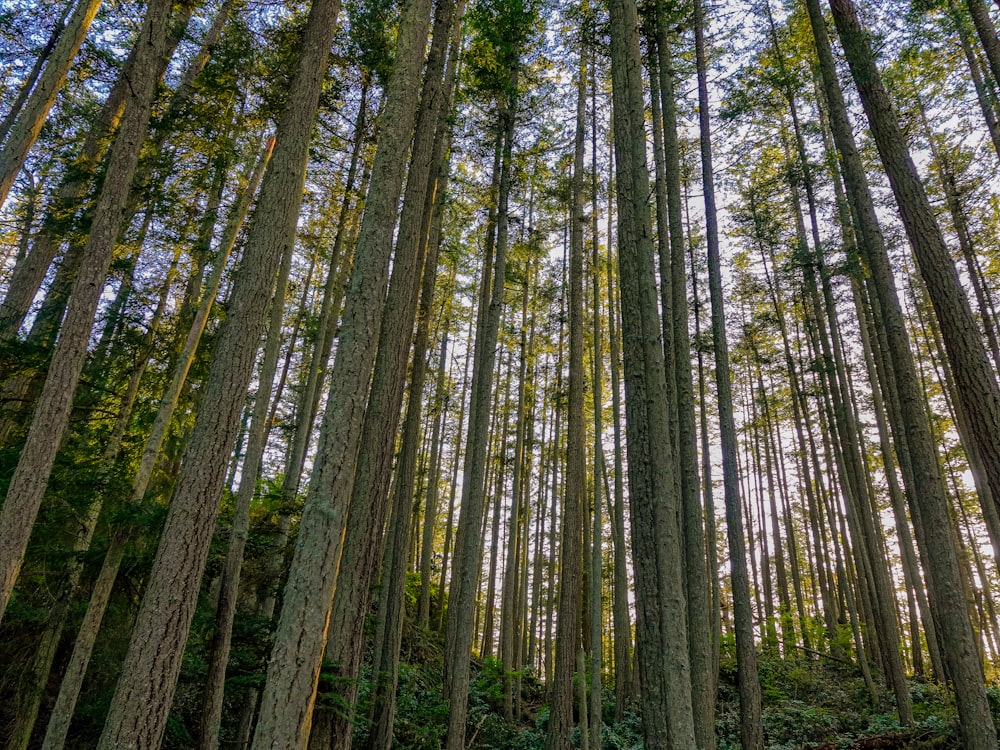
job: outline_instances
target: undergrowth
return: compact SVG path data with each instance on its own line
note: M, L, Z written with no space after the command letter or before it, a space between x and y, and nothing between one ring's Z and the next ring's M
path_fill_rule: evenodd
M955 703L949 691L938 684L918 679L910 681L916 725L905 728L898 723L891 696L883 690L873 702L858 671L850 664L799 654L789 659L761 657L759 667L762 692L765 745L769 750L864 750L868 748L894 748L914 750L941 750L961 748ZM522 698L519 715L513 723L504 720L501 689L503 673L497 660L474 661L467 717L467 747L479 750L543 750L549 716L542 683L532 673L521 673ZM421 643L413 652L429 659L404 664L400 676L400 696L396 718L394 747L418 750L443 747L447 708L441 698L441 676L443 665L443 645L436 634L408 629L408 635ZM718 750L740 749L735 659L725 657L721 663L716 722ZM616 722L613 685L604 694L602 750L642 750L641 718L635 705ZM1000 726L1000 687L994 685L988 691L995 720ZM362 740L367 729L362 722L357 727L356 740ZM575 729L572 739L573 748L580 747L579 731Z

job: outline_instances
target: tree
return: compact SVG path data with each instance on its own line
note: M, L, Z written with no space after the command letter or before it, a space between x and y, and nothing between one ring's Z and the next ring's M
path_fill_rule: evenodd
M169 2L154 0L147 9L148 24L136 42L136 77L131 83L131 94L110 152L105 183L96 204L93 221L83 253L81 267L68 308L67 322L57 340L42 392L36 405L26 441L0 513L0 611L8 605L53 464L69 419L73 397L86 357L88 340L114 247L114 241L124 214L127 191L138 162L139 152L149 120L157 81L155 62L163 55L167 42Z
M275 153L262 182L261 194L234 288L226 324L220 336L206 387L205 401L213 407L200 412L187 449L146 590L99 747L158 745L164 731L211 541L228 459L238 428L245 391L250 380L278 266L292 248L305 175L312 119L317 107L339 5L335 0L318 0L311 8L293 81L279 125ZM153 640L163 645L154 652L144 646Z
M724 499L730 560L741 718L741 738L745 749L756 750L763 748L760 685L758 679L746 561L746 547L741 510L739 482L737 471L737 448L723 298L715 191L709 103L707 58L704 38L706 21L703 4L695 0L695 32L698 67L699 116L702 181L705 203L711 321L722 455Z
M320 436L320 442L284 596L252 747L256 750L305 744L307 739L341 551L342 526L354 476L367 392L375 357L376 336L385 295L392 235L406 161L399 158L411 141L418 100L418 79L429 29L430 1L415 0L404 7L393 68L386 91L387 109L379 139L340 330L338 347L332 370L332 383Z
M996 742L972 642L971 627L962 600L958 563L953 544L934 535L948 532L950 522L937 471L937 461L921 407L915 369L892 282L889 266L871 201L863 199L869 194L846 116L846 111L835 76L830 48L818 3L810 0L810 18L820 57L835 140L841 154L848 194L852 196L855 219L873 274L898 392L902 424L895 428L897 443L905 433L915 485L908 492L918 539L925 534L922 551L927 569L930 599L937 602L937 623L941 628L942 648L949 673L955 684L965 741L971 747L988 747ZM874 134L916 254L931 253L924 261L936 262L935 281L958 295L957 279L953 279L954 269L928 208L926 197L907 152L853 4L836 0L831 7Z
M90 25L101 5L101 0L79 0L46 60L44 69L37 80L12 126L0 152L0 208L4 204L12 186L28 155L65 80L74 59L88 32Z
M653 268L652 228L646 197L649 193L645 154L644 123L636 8L630 0L611 3L611 47L619 241L618 246L622 307L623 356L625 369L626 420L637 605L637 651L644 720L643 733L648 746L695 747L687 637L686 609L680 577L669 572L683 569L682 546L672 466L662 447L670 444L666 374Z
M572 175L572 201L569 213L569 367L566 468L566 489L562 507L559 577L559 595L554 677L551 692L551 709L546 746L551 750L568 746L573 719L574 670L580 638L581 578L583 563L583 525L585 485L584 363L583 273L584 235L584 165L587 82L587 58L582 43L576 84L577 96ZM586 721L581 721L581 734L587 736ZM578 680L586 679L581 671ZM581 716L586 703L582 702Z

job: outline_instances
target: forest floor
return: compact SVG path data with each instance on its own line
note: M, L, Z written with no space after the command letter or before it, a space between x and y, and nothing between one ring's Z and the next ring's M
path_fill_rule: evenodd
M906 728L899 726L889 694L883 692L877 705L872 703L860 673L853 665L796 653L792 658L761 656L759 667L764 705L763 718L766 747L770 750L868 750L878 748L925 750L961 747L953 697L943 686L917 678L910 681L916 725ZM542 684L531 674L522 675L522 709L519 722L510 723L503 720L500 665L491 659L475 664L470 694L467 747L482 749L539 750L544 747L548 713ZM443 647L439 634L407 628L400 681L400 701L396 719L396 747L419 750L442 747L446 715L440 692ZM735 750L740 747L735 658L728 657L724 650L721 666L716 728L719 750ZM609 689L604 696L604 726L602 750L642 750L641 727L637 707L615 722L614 695ZM988 690L995 721L1000 727L1000 686L995 684ZM356 739L361 740L367 732L366 720L358 721ZM364 675L361 698L364 705L370 675ZM579 747L579 733L574 731L574 747Z

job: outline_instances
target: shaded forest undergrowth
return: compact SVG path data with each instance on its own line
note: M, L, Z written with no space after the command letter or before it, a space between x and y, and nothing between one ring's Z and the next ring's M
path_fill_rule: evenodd
M918 679L910 681L916 724L905 729L898 724L889 694L883 693L880 705L871 705L861 675L849 665L798 656L788 659L762 656L759 667L763 696L765 745L774 750L817 750L887 748L961 748L953 696L940 685ZM532 674L522 674L522 715L514 724L503 720L500 665L493 658L475 664L470 694L467 734L468 748L542 750L545 746L548 715L544 685ZM430 750L443 746L447 710L441 698L443 643L438 635L409 627L404 651L409 651L400 678L400 703L395 725L397 747ZM719 750L739 749L739 709L736 681L736 662L731 643L721 662L716 728ZM614 692L608 690L604 696L602 750L640 750L643 746L638 706L633 706L616 721ZM1000 720L1000 686L988 690L995 721ZM355 745L362 748L368 724L362 715L356 724ZM362 712L372 683L370 671L362 677ZM573 748L580 748L579 730L573 730Z
M818 750L888 748L961 748L954 698L944 686L916 677L909 684L916 722L911 728L898 725L890 694L882 689L879 705L872 705L860 672L850 663L804 653L794 653L787 658L761 653L759 666L766 747L775 750ZM441 697L445 642L441 631L418 627L412 616L420 581L412 573L407 585L407 616L403 636L394 747L410 750L436 750L444 745L448 709ZM544 682L534 672L521 672L521 701L517 719L512 723L503 717L502 670L498 659L474 659L468 710L466 747L479 749L542 750L545 746L549 710ZM232 747L247 693L263 684L269 646L268 623L258 617L237 617L226 693L228 702L221 747ZM195 623L164 743L164 748L193 748L210 644L210 624L207 619ZM88 679L67 748L91 748L99 734L114 689L113 654L106 653ZM720 666L716 729L719 750L739 749L739 710L734 643L724 638ZM604 692L602 750L640 750L643 746L638 705L633 705L616 718L614 686ZM372 718L368 715L374 684L369 634L355 717L354 747L365 747ZM7 634L0 652L23 648L30 639L30 611L22 610L3 627ZM349 712L350 707L338 704L331 671L323 670L317 708ZM5 675L4 723L12 722L18 701L12 675ZM995 723L1000 724L1000 684L987 689ZM573 730L573 748L580 748L579 728ZM3 658L8 665L18 660Z
M851 665L798 655L788 659L762 656L759 667L764 701L764 725L766 746L775 750L809 749L816 750L887 748L960 748L956 711L952 696L942 686L918 679L910 682L917 725L905 729L897 723L889 695L883 692L881 704L876 706L869 701L863 679ZM503 719L500 664L492 659L474 662L469 708L467 736L469 748L535 750L544 749L548 715L544 686L533 673L522 674L522 710L520 720L512 724ZM444 641L438 633L421 630L409 623L405 634L403 667L400 679L400 700L396 723L397 747L431 750L442 746L447 710L440 697ZM719 750L739 749L739 714L735 658L732 641L723 645L717 711L717 734ZM638 706L634 706L616 721L614 692L605 693L603 750L636 750L643 747ZM363 675L360 710L363 715L373 678L367 669ZM362 714L356 726L355 746L362 748L369 724ZM988 690L995 721L1000 720L1000 686ZM573 747L580 747L578 730L574 730Z

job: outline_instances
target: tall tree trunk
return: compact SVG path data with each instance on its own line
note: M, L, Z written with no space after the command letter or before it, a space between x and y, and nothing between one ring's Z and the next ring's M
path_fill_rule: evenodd
M41 130L58 93L62 87L75 57L101 4L101 0L79 0L61 33L41 74L13 125L0 153L0 207L2 207L16 178Z
M339 0L317 0L310 12L295 73L279 123L275 155L263 179L260 198L231 297L226 323L220 334L203 398L210 407L199 412L176 486L157 553L112 704L99 745L102 750L123 746L157 746L164 730L210 545L229 454L232 450L277 271L284 255L292 252L308 157L308 146L339 7ZM151 641L161 644L156 650L145 647Z
M147 438L130 493L130 502L140 502L146 489L204 330L222 279L226 264L272 152L274 141L273 137L267 143L245 189L234 207L221 237L214 268L204 286L202 299L174 367L172 378L163 395L151 430ZM116 578L130 537L127 531L121 531L113 536L97 579L94 584L83 621L80 626L50 719L43 744L44 750L56 750L63 746ZM118 419L105 454L110 459L112 451L116 456L127 427L128 419ZM95 524L98 510L96 502L92 511Z
M659 74L659 90L653 92L653 98L660 98L663 123L663 154L669 247L660 249L661 286L670 289L670 320L664 320L665 339L672 343L673 350L666 358L673 371L666 376L673 384L673 396L676 400L676 463L678 470L683 531L688 627L688 641L696 738L699 749L713 750L715 746L714 689L710 664L709 587L707 577L703 513L700 501L691 362L691 353L682 211L680 154L674 86L674 68L667 4L657 3L655 23Z
M490 395L492 389L501 312L503 308L508 244L508 203L511 181L511 160L517 100L503 101L499 113L498 146L494 174L499 173L495 208L495 243L492 237L494 226L487 225L487 255L484 265L475 346L468 431L463 473L461 511L457 533L448 610L444 683L444 697L448 705L446 750L460 750L464 748L474 610L482 556L482 538L480 534L485 509L486 469ZM518 76L517 63L510 72L509 91L516 92Z
M338 681L331 689L348 705L356 704L357 682L362 655L364 620L369 608L370 590L376 576L385 519L389 513L391 469L406 380L406 367L411 347L427 247L427 240L445 136L438 126L448 121L441 105L449 99L443 85L443 72L455 5L454 0L441 0L437 6L431 45L416 125L416 130L391 277L380 326L371 390L364 416L353 486L348 508L341 565L351 574L339 580L334 595L325 658L333 665ZM349 711L332 716L332 745L338 748L349 748L352 725ZM428 314L420 323L429 326ZM413 353L424 359L426 351ZM426 362L415 366L426 370Z
M409 393L403 430L401 451L397 466L390 519L391 531L383 561L383 580L387 582L380 603L379 639L376 644L378 667L372 708L375 721L366 748L370 750L389 750L392 743L404 616L407 535L408 525L400 520L411 507L416 485L416 455L423 400L423 387L427 366L426 359L437 274L451 135L449 118L458 60L460 33L453 33L445 77L444 94L433 154L435 166L431 167L428 195L429 235L422 234L421 239L427 246L422 280ZM464 1L460 0L452 11L444 10L445 15L452 12L460 18L464 11ZM443 370L445 346L442 350L441 366ZM454 23L456 32L461 24ZM429 487L428 493L437 491Z
M610 376L612 400L614 491L614 503L612 517L614 548L614 570L613 603L616 718L620 721L629 702L635 696L632 648L632 625L628 599L629 595L627 544L625 530L624 476L621 421L622 407L620 368L620 310L615 291L617 285L613 269L613 256L611 251L613 218L610 203L611 191L609 190L608 226L609 248L606 264L606 274L608 291Z
M569 366L566 467L566 487L563 504L560 551L558 617L556 625L556 658L554 680L550 689L550 715L546 745L549 750L557 750L568 746L573 722L574 670L580 637L581 578L583 563L582 539L584 522L585 480L584 368L583 361L584 333L583 304L584 163L587 86L587 60L585 50L581 49L577 72L577 98L569 237ZM581 736L588 737L586 722L581 722ZM585 674L581 673L578 678L585 681Z
M516 659L517 644L520 640L520 629L518 600L521 584L519 575L521 539L527 535L520 532L526 517L527 494L525 449L526 435L526 389L528 377L529 346L533 343L533 325L529 344L529 298L534 285L533 261L527 260L522 293L514 455L513 488L508 527L508 545L506 554L501 607L500 652L502 674L502 685L505 719L513 722L515 701L513 671L521 669Z
M739 481L737 470L737 442L734 419L719 251L719 241L712 160L711 127L707 78L707 61L704 37L706 22L702 0L694 2L702 177L706 216L706 231L713 344L716 366L717 405L719 413L723 471L723 484L730 558L737 659L737 673L741 718L741 740L745 750L763 750L763 743L760 685L758 679L746 561L747 552L741 515Z
M104 285L124 207L128 184L134 173L149 120L156 83L154 63L162 54L167 42L169 3L164 0L154 0L146 9L150 22L137 42L137 70L148 73L133 80L132 95L111 150L105 182L98 200L77 283L70 301L68 322L60 334L43 388L34 412L26 442L11 480L0 516L0 617L8 604L57 452L68 423L74 394L86 356L89 336Z
M96 602L92 600L74 647L69 666L59 691L46 734L46 747L63 742L89 660L97 628L104 613L99 592ZM158 304L149 323L140 364L133 372L120 402L119 411L103 454L108 465L113 465L117 459L129 423L142 374L146 363L153 355L153 341L165 311L168 296L180 250L179 248L161 288ZM219 262L223 267L254 193L273 141L269 143L246 187L241 190L222 238L222 246L218 252ZM88 552L104 499L99 497L92 502L74 544L74 552L79 555ZM79 565L73 565L67 577L68 581L63 600L66 606L76 595L82 570ZM51 651L51 657L63 631L65 611L62 616L53 619L44 636L54 641ZM47 665L37 670L39 691L44 690L52 664L51 658ZM93 629L93 636L83 632L85 628ZM221 280L222 270L219 266L216 276ZM35 719L33 715L27 724L33 725ZM214 286L210 294L214 298L215 290ZM42 648L39 652L48 652L48 648Z
M473 336L476 329L474 317L470 315L469 327L465 349L466 353L461 382L461 390L459 398L459 412L452 452L451 478L449 484L449 505L442 556L441 572L438 587L438 596L437 629L443 632L445 624L445 591L448 578L448 566L453 547L452 541L454 526L455 505L458 483L457 479L462 460L461 449L463 442L466 411L466 396L470 386L469 370L473 360Z
M957 33L976 93L977 99L995 152L1000 158L1000 124L995 106L995 97L986 83L980 61L973 47L973 30L969 28L969 20L958 6L955 0L948 0L948 12Z
M836 72L827 32L818 0L806 0L819 56L834 137L842 162L847 190L881 309L900 406L902 424L892 426L898 443L904 433L913 473L913 486L906 489L928 578L931 603L941 628L943 655L955 687L964 739L968 747L985 749L996 745L996 732L989 714L971 627L963 602L957 555L950 536L947 501L943 494L934 442L921 407L922 399L901 309L860 157L855 146ZM902 207L902 196L914 199L918 205L926 205L926 197L908 155L853 4L846 0L833 0L831 6L854 74L884 162L892 165L890 179ZM955 273L927 208L916 212L921 218L920 224L909 206L904 223L914 235L910 240L915 249L925 239L924 224L930 218L930 246L937 261L944 252L943 273L938 272L939 281ZM993 379L992 372L981 375ZM959 387L967 385L964 377Z
M599 255L599 207L597 137L597 80L596 65L591 65L591 140L591 254L590 259L592 366L591 380L594 417L594 430L593 453L594 459L592 507L593 511L591 542L590 634L591 648L589 669L590 687L588 712L590 720L590 745L596 750L602 748L603 709L602 700L602 676L604 664L603 609L603 533L602 494L611 503L604 449L604 406L602 380L604 364L602 347L601 290L601 269Z
M215 625L202 704L202 712L198 735L200 750L215 750L218 746L223 707L223 695L244 554L249 533L251 504L255 495L267 440L269 410L281 346L281 333L285 309L285 299L293 253L285 252L282 256L273 294L270 301L270 313L263 353L258 370L258 386L254 399L239 487L236 494L226 556L224 562L215 616ZM290 351L295 345L290 341Z
M420 566L420 591L418 601L417 623L421 628L430 629L431 580L434 546L434 535L438 525L438 505L440 493L440 479L444 439L442 432L444 419L447 413L448 397L445 382L448 366L447 358L448 353L450 318L446 317L442 328L440 349L434 395L434 424L432 432L432 448L431 473L428 483L428 492L423 523Z
M0 124L0 144L5 139L19 115L57 44L65 35L67 20L74 8L67 2L63 7L59 17L55 22L49 37L45 44L39 51L32 68L24 78L18 88L18 94L11 103L7 112Z
M981 43L985 52L994 81L1000 82L1000 42L998 38L996 29L984 0L966 0L966 4Z
M13 337L21 325L59 248L62 236L66 234L71 219L75 216L108 147L109 137L118 126L127 102L133 94L132 83L141 74L150 74L157 80L162 79L170 57L183 36L196 3L183 3L170 21L165 46L158 57L143 58L143 64L154 66L145 70L139 69L139 53L146 54L139 44L133 46L116 79L115 83L94 120L79 151L74 157L46 211L29 253L18 262L8 283L8 291L0 308L0 338ZM147 14L137 38L149 38L151 17ZM79 255L80 243L74 243Z
M618 0L610 4L614 124L619 216L619 254L626 403L634 565L636 574L637 642L645 741L648 746L696 747L683 580L675 572L683 569L683 547L673 465L663 448L671 442L662 339L653 266L652 228L647 200L649 193L636 6L631 0Z
M399 33L394 67L387 88L383 127L380 134L346 302L317 456L288 578L252 747L256 750L279 747L300 747L307 741L341 551L344 516L352 488L369 381L374 365L376 340L385 294L396 214L406 163L399 154L407 152L412 136L420 88L417 84L424 56L430 17L430 0L414 0L405 7Z
M938 138L931 128L922 102L918 102L920 117L937 168L949 213L962 256L966 264L976 300L982 327L995 367L1000 367L1000 340L997 333L997 323L992 314L988 290L980 277L977 259L968 217L961 196L954 168L946 152L947 144L938 144Z
M692 295L694 308L695 338L697 353L699 421L702 474L702 494L704 506L706 547L711 595L710 605L712 658L711 669L713 694L716 690L721 658L722 610L717 543L717 532L712 475L712 463L708 430L708 409L706 388L705 345L702 340L701 321L701 300L698 289L698 274L694 256L694 242L689 228L689 253L692 272ZM691 226L688 205L687 183L685 183L685 212L687 225Z
M848 0L833 0L834 17L885 169L892 187L904 226L937 316L958 389L958 397L963 401L973 429L972 439L980 446L995 502L1000 503L1000 388L995 371L989 361L967 298L913 162L910 157L887 92L880 78L866 33L861 26L853 3Z

